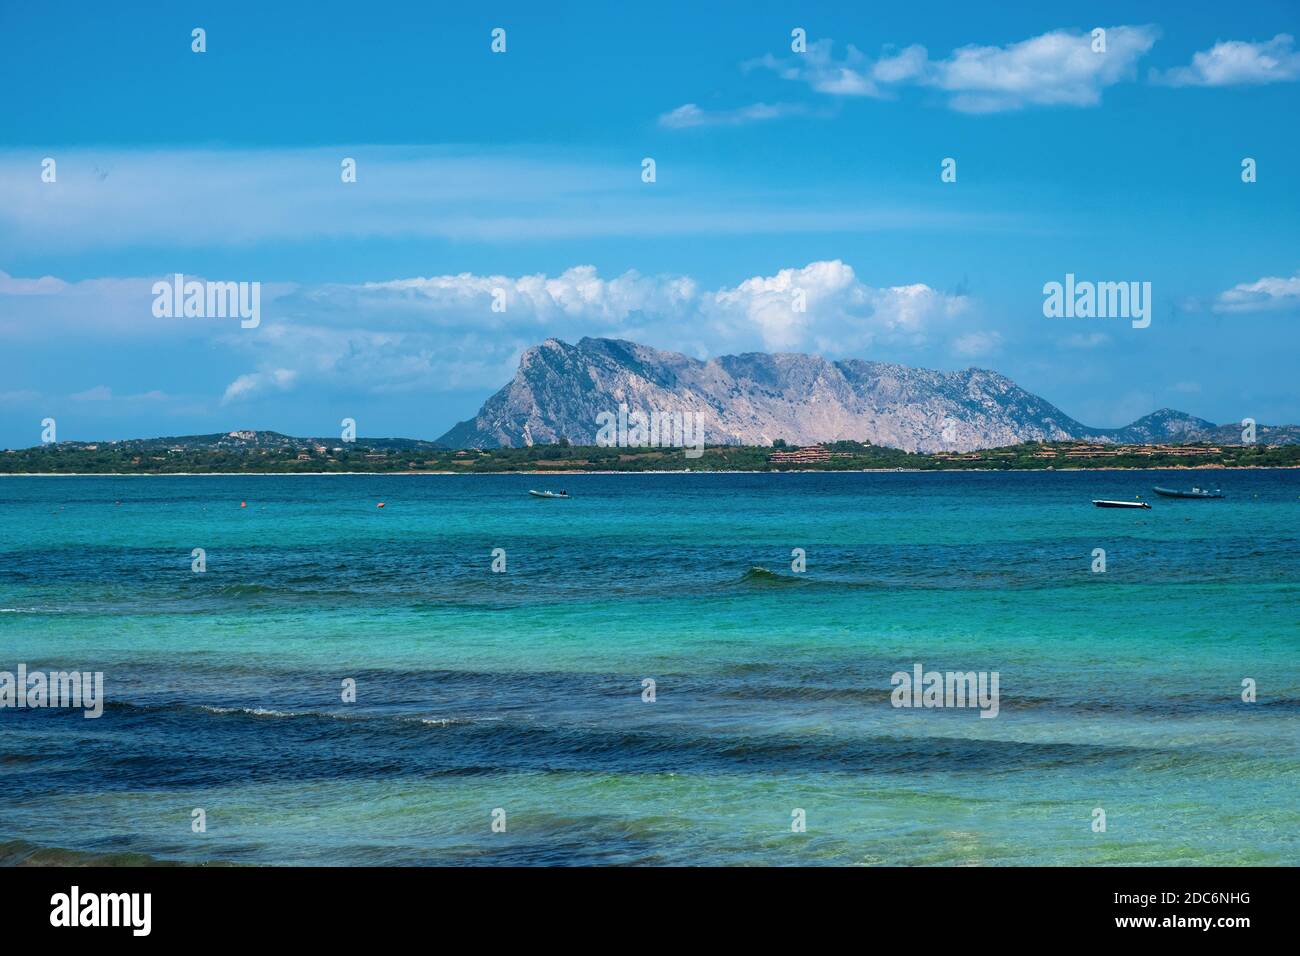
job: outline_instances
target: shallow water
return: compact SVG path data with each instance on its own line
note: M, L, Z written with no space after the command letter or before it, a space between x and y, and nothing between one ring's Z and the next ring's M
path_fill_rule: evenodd
M1293 471L1215 472L1229 498L1217 502L1155 499L1153 484L1191 484L1189 472L1049 473L495 476L282 476L7 478L0 480L0 669L103 671L107 704L98 720L70 710L0 708L0 862L82 859L298 863L1051 864L1300 863L1300 828L1300 475ZM924 670L999 672L999 716L968 708L906 709L890 706L891 674ZM1152 511L1093 509L1090 498L1152 498ZM561 482L573 499L535 500L525 491ZM207 572L191 571L191 548L206 549ZM1242 679L1258 682L1258 702L1241 701ZM794 809L806 811L807 833L790 832ZM1106 549L1106 572L1092 574L1093 549ZM792 548L806 549L806 572L792 571ZM206 811L207 832L191 832L193 809ZM492 573L493 548L505 549L506 572ZM356 703L340 700L346 678L357 681ZM1106 811L1106 832L1093 832L1094 808ZM642 701L644 678L656 681L656 701ZM495 808L505 810L506 832L491 830Z

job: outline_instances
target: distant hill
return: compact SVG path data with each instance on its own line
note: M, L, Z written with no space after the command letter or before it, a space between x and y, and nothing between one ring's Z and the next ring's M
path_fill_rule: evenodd
M190 450L194 449L244 451L260 449L291 450L320 446L330 449L340 449L346 447L339 436L327 437L295 437L272 431L242 430L201 435L178 436L93 442L64 441L58 444L65 448L109 447L129 451L150 452L175 448ZM435 450L445 447L431 441L401 438L358 438L350 446L384 450Z
M1122 428L1105 429L1086 426L997 372L974 368L947 372L862 360L829 361L817 355L751 353L700 360L622 340L583 337L575 346L552 338L524 352L514 379L486 401L476 416L455 426L438 440L440 445L458 448L518 447L567 439L576 444L596 443L598 413L616 412L621 404L634 410L692 412L703 417L705 441L712 444L769 445L778 438L799 445L850 439L916 452L965 451L1039 441L1082 439L1123 444L1206 441L1240 444L1240 425L1220 425L1170 409L1160 409ZM1295 426L1259 426L1258 443L1300 443L1300 429Z

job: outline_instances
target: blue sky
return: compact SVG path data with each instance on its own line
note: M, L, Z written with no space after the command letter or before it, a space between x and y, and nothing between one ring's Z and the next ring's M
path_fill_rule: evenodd
M436 437L509 379L521 350L549 336L616 335L702 357L752 349L805 351L942 368L993 367L1090 425L1118 425L1165 405L1219 421L1300 422L1294 358L1300 345L1300 123L1300 10L1294 3L1150 4L482 4L460 13L435 4L164 4L118 12L93 4L0 7L0 447L35 444L43 417L56 417L61 439L101 439L253 428L333 435L342 416L357 418L360 434ZM262 323L154 317L151 284L178 271L196 279L262 283ZM1096 281L1151 282L1153 321L1044 318L1042 286L1070 274ZM357 160L357 183L340 182L342 158ZM1242 158L1257 160L1258 182L1241 182ZM807 292L807 314L789 310L792 289ZM957 182L940 182L940 162L957 160ZM192 28L206 29L207 52L191 52ZM506 29L506 53L490 52L493 28ZM1105 54L1089 48L1094 27L1107 29ZM806 30L807 52L791 51L793 28ZM643 158L656 160L656 182L641 182ZM56 182L40 180L45 157L57 161ZM504 289L505 313L491 311L493 289Z

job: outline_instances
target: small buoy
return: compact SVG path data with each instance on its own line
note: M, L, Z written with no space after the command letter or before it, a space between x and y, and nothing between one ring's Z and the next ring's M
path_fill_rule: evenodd
M246 502L247 501L241 501L240 507L242 508L246 508L247 507Z
M377 504L377 508L382 509L386 506L384 502L380 502L378 503Z

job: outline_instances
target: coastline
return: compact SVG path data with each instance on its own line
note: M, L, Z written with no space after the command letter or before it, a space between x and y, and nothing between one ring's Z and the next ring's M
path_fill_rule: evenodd
M1126 471L1243 471L1298 470L1300 465L1269 465L1249 466L1208 464L1204 465L1149 466L1145 467L1105 466L1073 468L952 468L784 469L777 470L735 469L602 470L564 469L501 471L468 471L420 470L382 472L346 471L303 472L299 471L269 472L265 471L251 472L228 471L214 472L0 472L0 478L35 477L275 477L365 476L372 477L451 476L660 475L765 474L852 474L1005 473L1060 473Z

